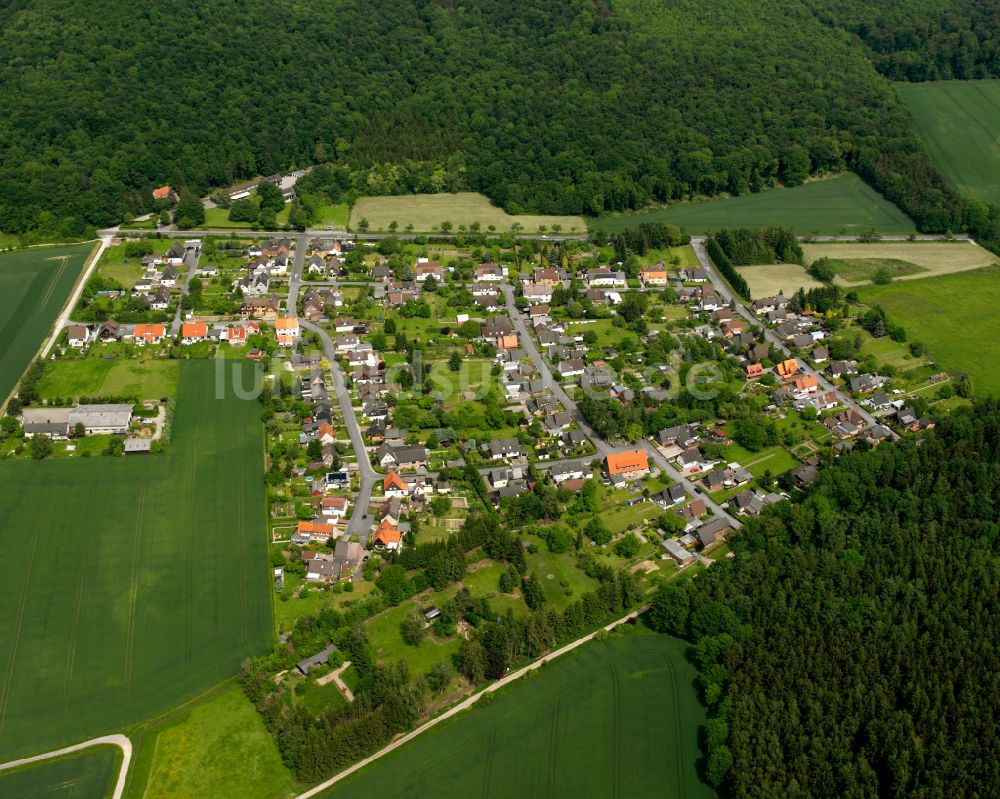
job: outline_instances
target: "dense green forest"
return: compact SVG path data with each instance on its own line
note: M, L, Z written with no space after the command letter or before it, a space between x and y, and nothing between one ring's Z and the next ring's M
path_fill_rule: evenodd
M843 455L821 475L803 502L780 504L746 525L734 542L737 558L719 561L699 579L660 590L650 617L656 628L690 637L701 669L700 685L713 714L706 731L708 776L734 797L1000 796L997 713L1000 702L1000 403L988 402L953 414L928 436Z
M987 78L1000 76L1000 4L977 0L805 0L823 22L832 27L848 31L866 45L877 69L891 79L910 81Z
M0 10L0 231L64 236L150 209L150 188L163 183L198 193L244 178L313 163L333 163L347 170L330 183L335 192L480 189L510 212L602 213L701 194L744 193L778 182L799 184L811 173L852 168L928 230L988 227L991 240L996 218L969 219L965 206L928 162L899 100L866 58L866 49L826 26L803 3L784 0L489 0L461 5L445 0L300 0L294 3L235 0L139 5L113 0L13 0Z

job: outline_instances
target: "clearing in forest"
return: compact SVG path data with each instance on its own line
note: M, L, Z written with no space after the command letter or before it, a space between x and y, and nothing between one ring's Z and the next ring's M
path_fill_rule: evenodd
M512 215L492 204L485 195L471 192L452 193L393 196L363 197L356 201L350 216L350 229L358 231L362 219L367 220L369 232L388 232L392 222L396 222L398 232L405 233L407 225L412 225L412 232L429 233L441 229L442 223L451 222L452 232L458 232L460 224L468 227L478 222L482 233L489 233L491 224L496 232L510 231L513 223L520 223L524 234L538 234L540 227L545 227L545 232L559 234L586 233L586 224L581 216Z

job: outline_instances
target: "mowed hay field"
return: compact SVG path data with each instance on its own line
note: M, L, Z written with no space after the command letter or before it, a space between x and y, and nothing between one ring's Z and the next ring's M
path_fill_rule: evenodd
M398 226L398 230L401 234L407 225L413 225L413 231L427 233L439 228L442 222L450 222L457 233L459 226L479 222L482 233L488 233L488 225L494 225L497 232L509 231L514 223L521 223L525 234L536 234L540 226L545 226L550 233L554 225L559 225L563 234L586 232L586 224L581 216L509 215L503 209L493 205L485 195L471 192L394 196L364 197L357 200L350 214L350 228L357 231L360 220L367 219L370 232L387 231L394 220Z
M916 231L912 221L901 211L853 174L817 181L792 188L780 188L728 198L676 204L666 208L592 220L591 226L610 233L645 222L671 223L680 226L690 234L711 233L723 228L768 225L786 226L801 235L818 234L859 233L873 228L883 233L905 234Z
M61 247L40 247L0 254L0 404L4 403L47 335L60 311L65 304L88 258L94 249L93 243Z
M981 268L998 262L997 256L971 241L942 242L938 241L919 242L877 242L873 243L833 242L808 243L802 245L806 263L811 264L822 257L839 261L866 260L870 259L903 261L918 267L918 271L898 276L898 280L913 280ZM845 284L866 282L844 280Z
M271 642L271 612L264 525L262 434L257 401L236 399L228 389L224 399L216 399L216 365L224 363L228 373L249 374L253 367L245 362L190 361L182 363L173 436L169 451L162 455L33 462L0 462L0 555L6 571L0 586L0 761L36 753L122 728L168 709L234 674L244 656L265 650Z
M896 84L897 91L912 113L916 129L926 144L934 163L957 188L973 197L992 203L1000 203L1000 140L997 133L1000 128L1000 80L980 80L976 81L949 81Z
M686 643L664 636L634 635L590 643L548 665L533 678L519 680L501 692L493 702L446 721L322 794L325 799L414 799L418 797L549 797L560 799L587 797L714 797L714 791L698 779L698 729L706 720L694 687L696 670L684 657Z
M0 797L32 799L101 799L107 795L117 776L121 761L120 749L108 746L99 746L75 755L38 763L8 772L0 772Z
M1000 266L991 267L917 281L902 281L883 286L870 286L858 290L859 298L868 305L881 305L891 318L906 329L909 341L922 341L940 369L956 374L967 372L972 378L976 395L1000 396L1000 315L996 312L1000 305Z
M752 298L768 297L782 293L787 296L797 291L800 287L807 289L819 287L824 285L813 278L804 268L797 264L778 263L772 264L737 267L737 271L743 276L749 286Z

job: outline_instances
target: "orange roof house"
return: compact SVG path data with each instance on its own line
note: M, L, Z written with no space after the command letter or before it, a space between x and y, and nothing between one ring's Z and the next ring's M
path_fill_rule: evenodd
M206 323L202 322L195 322L191 323L184 323L181 330L182 340L187 343L203 340L208 337L208 328Z
M232 326L228 328L226 335L226 339L230 345L237 346L241 346L246 344L248 337L248 326Z
M798 362L794 359L788 359L778 364L776 370L783 379L791 379L798 371Z
M383 480L383 491L388 492L394 489L408 493L409 487L406 481L393 469Z
M372 538L373 542L384 546L389 549L398 549L402 536L398 528L394 524L384 519L380 524Z
M153 190L152 195L154 200L160 200L169 199L172 194L171 187L168 185L164 185Z
M325 443L331 443L335 440L336 436L334 428L327 422L322 422L317 429L317 438Z
M335 532L335 527L333 524L310 521L298 521L297 534L301 536L309 535L312 539L329 539Z
M812 374L805 374L795 379L794 384L795 388L799 391L805 391L814 392L818 389L818 384L816 376Z
M161 340L165 336L166 330L164 324L136 324L134 331L134 338L137 342L145 344L148 343L155 343Z
M620 476L628 478L639 476L648 472L648 460L646 452L643 448L616 453L611 453L606 457L607 471L610 476Z
M668 273L663 265L656 266L645 266L640 271L640 275L644 283L648 284L663 285L668 282Z
M299 323L297 317L280 317L275 322L276 330L280 333L284 333L297 336L299 333Z
M505 335L500 337L497 345L500 350L515 349L518 347L518 337L515 333L511 335Z
M748 379L754 379L760 377L764 374L764 370L763 365L759 363L749 364L746 368L746 375Z

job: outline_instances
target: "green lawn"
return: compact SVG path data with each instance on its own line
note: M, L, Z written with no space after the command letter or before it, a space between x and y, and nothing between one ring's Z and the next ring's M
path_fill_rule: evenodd
M377 660L388 663L404 659L408 662L411 674L426 673L438 662L449 659L459 649L460 639L454 638L440 642L429 636L425 637L419 646L411 646L403 641L400 632L400 623L420 604L408 601L382 612L365 623L365 630L371 642L372 648Z
M737 197L676 204L662 209L599 218L591 221L591 226L604 231L613 232L645 222L673 223L680 226L690 233L711 233L721 228L742 226L779 225L790 227L800 234L836 234L842 231L857 232L873 228L884 233L909 233L915 230L913 223L897 208L851 173L837 178L813 182L794 188L781 188Z
M992 204L1000 203L1000 144L996 132L1000 123L1000 80L980 80L976 81L948 81L896 84L897 91L912 113L916 129L928 148L932 160L958 190Z
M321 794L327 799L397 799L401 797L550 797L554 799L589 797L713 797L715 792L699 780L697 766L701 756L697 739L706 715L694 689L695 669L685 656L686 643L663 635L632 635L591 643L541 669L536 677L511 683L488 705L457 715Z
M328 227L338 229L346 229L348 225L350 210L349 204L342 203L341 204L321 206L318 210L318 217L313 226L322 227Z
M142 256L129 258L125 255L126 243L108 247L102 256L97 269L98 274L118 281L125 288L131 290L143 273L142 262ZM144 240L150 245L154 254L164 254L175 243L170 239L166 238L160 239L149 238Z
M8 772L0 772L0 797L32 799L101 799L107 794L117 775L121 760L120 750L116 747L100 746L74 755L35 764Z
M1000 303L1000 267L994 266L946 276L909 281L901 281L885 286L866 287L858 290L861 300L870 305L880 304L893 320L903 325L910 340L922 341L939 368L956 374L967 373L972 377L976 395L1000 395L1000 316L996 313Z
M556 554L549 552L545 544L537 540L538 552L534 554L528 553L526 559L529 572L533 573L541 582L545 589L547 597L554 607L561 610L578 599L584 594L597 588L598 582L587 575L577 567L575 552L571 548L569 552Z
M91 243L64 247L34 248L0 254L0 297L7 298L0 305L0 406L4 403L46 337L94 248Z
M147 799L195 799L230 796L257 799L275 799L292 794L294 780L282 762L276 744L253 705L238 686L230 685L207 701L198 704L179 721L142 742L154 748L144 792L138 784L130 785L130 795Z
M265 651L273 641L269 571L265 543L262 441L258 402L237 399L231 389L217 397L215 361L191 361L182 363L172 445L166 454L142 457L0 462L0 526L6 534L0 540L0 557L7 567L0 598L0 761L35 753L122 728L173 707L236 673L242 658ZM230 375L251 365L226 361Z
M108 360L92 357L79 360L59 360L49 363L38 387L42 399L57 397L134 396L141 400L175 396L180 372L180 361L168 360Z

